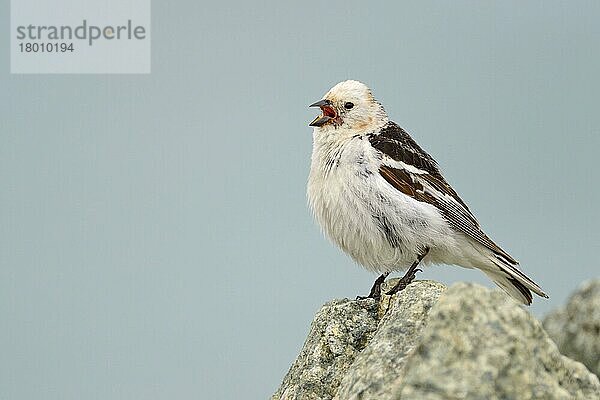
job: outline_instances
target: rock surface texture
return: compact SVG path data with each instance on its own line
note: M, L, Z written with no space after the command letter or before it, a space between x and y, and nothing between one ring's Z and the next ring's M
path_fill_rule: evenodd
M600 399L600 384L597 377L586 369L584 365L561 355L538 321L505 294L476 285L460 283L447 288L439 283L428 281L416 281L395 296L384 296L379 300L335 300L324 305L316 315L304 346L272 400L341 400L398 399L407 400L486 399Z
M561 353L586 365L591 371L600 377L600 279L584 283L569 299L567 305L550 314L544 319L543 324L550 337L556 342Z

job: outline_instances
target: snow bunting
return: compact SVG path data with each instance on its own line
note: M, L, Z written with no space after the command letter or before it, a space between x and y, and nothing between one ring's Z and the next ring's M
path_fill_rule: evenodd
M465 203L443 177L436 161L417 144L400 126L389 120L384 108L373 96L370 89L361 82L349 80L337 84L320 100L309 107L320 107L322 113L309 124L314 127L312 159L307 188L308 200L315 217L328 237L362 266L381 275L375 282L368 297L379 297L382 283L391 271L406 271L405 275L389 293L400 291L413 280L420 264L447 264L480 269L500 287L519 302L529 305L532 300L531 290L539 296L548 297L539 286L518 269L518 262L489 238L481 229L478 222Z

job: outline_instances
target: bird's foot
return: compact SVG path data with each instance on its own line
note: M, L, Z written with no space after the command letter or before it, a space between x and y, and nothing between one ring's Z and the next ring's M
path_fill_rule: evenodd
M418 268L411 270L398 281L395 286L388 291L387 290L386 295L393 295L403 290L415 279L417 271L418 272L422 272L422 270Z
M419 255L416 260L409 268L405 274L398 282L395 286L386 293L388 295L393 295L405 289L415 278L416 273L423 270L417 268L419 264L422 260L429 252L429 248L427 247L424 252Z
M360 295L356 297L356 300L362 300L370 298L377 300L381 298L381 286L389 274L390 273L385 273L381 275L375 280L375 281L371 289L369 294L366 296L360 296Z

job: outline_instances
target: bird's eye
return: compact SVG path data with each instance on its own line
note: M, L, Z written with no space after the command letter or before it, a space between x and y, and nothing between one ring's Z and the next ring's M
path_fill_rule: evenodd
M344 105L345 109L349 110L353 108L354 106L355 105L351 102L346 102Z

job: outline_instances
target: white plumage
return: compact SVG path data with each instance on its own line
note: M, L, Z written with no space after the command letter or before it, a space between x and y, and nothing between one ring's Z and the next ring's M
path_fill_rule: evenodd
M538 286L517 269L517 263L486 236L466 206L444 180L432 158L418 147L402 129L390 122L383 108L373 97L369 88L358 81L344 81L332 88L318 104L324 113L313 121L313 151L307 190L309 205L326 235L357 262L371 271L382 273L405 270L428 250L420 264L452 264L481 270L518 301L528 304L532 301L529 289L542 296L547 297Z

